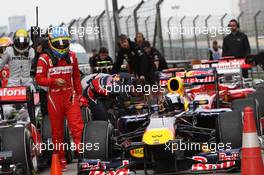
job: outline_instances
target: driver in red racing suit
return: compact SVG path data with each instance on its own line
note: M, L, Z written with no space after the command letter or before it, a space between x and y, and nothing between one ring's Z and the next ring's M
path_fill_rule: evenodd
M80 76L77 59L75 54L69 50L70 39L67 32L63 32L55 27L52 32L52 34L49 34L49 49L45 50L43 54L40 55L37 65L36 81L38 85L43 86L47 88L48 110L49 115L51 123L52 133L52 141L54 145L55 152L58 152L61 163L63 170L67 170L66 167L66 161L64 155L64 150L67 148L63 147L64 138L64 116L66 116L73 138L77 151L80 150L80 145L82 134L83 126L84 126L81 114L80 107L81 101L85 101L81 94L82 94L82 89L80 81ZM67 147L70 148L71 144Z

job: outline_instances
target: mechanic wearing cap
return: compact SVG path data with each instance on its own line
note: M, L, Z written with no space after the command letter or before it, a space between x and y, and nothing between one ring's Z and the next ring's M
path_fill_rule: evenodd
M77 148L77 153L80 145L82 134L82 130L84 125L83 122L80 109L80 106L86 103L86 99L82 95L82 89L80 81L80 74L78 66L77 58L75 53L69 50L70 42L70 38L67 31L66 31L61 27L54 27L49 31L48 40L48 49L45 50L43 54L40 55L37 66L36 81L39 85L47 88L48 102L48 111L51 123L52 133L52 140L55 148L54 152L58 152L61 163L63 170L67 170L65 157L64 154L64 150L67 149L63 147L64 137L64 116L66 116L68 123L70 129L73 137L74 142Z
M10 73L10 77L8 81L8 86L31 86L32 90L34 88L32 84L32 78L30 77L30 73L32 61L34 57L34 49L30 47L30 39L28 33L25 29L20 29L15 32L13 40L13 46L7 47L0 61L0 70L2 70L6 64L8 64Z
M120 35L118 43L119 49L116 61L114 64L113 69L113 73L119 73L121 68L122 63L123 65L124 59L128 64L128 73L133 74L142 79L144 79L145 75L147 75L148 72L146 71L145 66L147 63L147 59L144 53L144 51L128 38L126 35L122 34L123 35Z
M148 78L145 79L149 79L150 83L152 84L155 79L155 72L160 71L164 70L162 69L167 69L167 64L165 59L157 49L153 47L151 47L151 45L149 41L145 41L143 45L143 48L145 53L147 57L148 63L146 66L147 71L148 69L149 75L148 73Z

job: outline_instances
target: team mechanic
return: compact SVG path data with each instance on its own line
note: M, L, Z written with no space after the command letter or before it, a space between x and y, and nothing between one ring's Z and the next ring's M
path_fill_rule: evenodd
M80 109L80 105L86 104L86 99L82 97L82 89L80 81L80 76L77 59L75 53L69 50L70 38L67 32L63 28L59 27L53 27L49 33L48 40L48 49L45 50L43 54L40 55L37 65L36 81L38 85L43 86L47 88L48 110L49 115L51 123L52 133L52 140L55 148L54 152L58 152L59 156L63 170L65 171L67 170L67 166L66 160L64 156L63 139L64 123L64 116L66 116L68 123L70 129L73 136L74 144L75 142L77 149L77 153L80 149L80 145L82 134L82 130L84 125L83 122Z

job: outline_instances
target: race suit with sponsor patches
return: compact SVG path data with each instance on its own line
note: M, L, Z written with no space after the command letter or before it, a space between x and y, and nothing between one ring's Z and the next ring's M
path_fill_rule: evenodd
M52 131L52 136L53 144L55 144L55 150L59 152L59 156L62 160L64 157L64 151L65 147L63 147L64 135L64 116L66 116L68 123L70 129L72 133L74 142L78 149L81 139L83 126L83 122L80 109L79 98L82 94L82 90L81 85L77 59L74 52L69 52L70 64L67 63L66 59L60 58L57 65L53 65L52 60L48 54L41 54L38 61L37 68L36 78L36 82L41 86L47 87L48 101L48 111L51 123ZM62 87L57 86L56 81L54 81L59 78L60 78L66 81L66 85Z
M7 47L2 57L2 59L0 59L0 70L2 70L7 63L9 68L10 73L10 77L8 81L8 86L30 86L34 89L32 85L32 78L30 77L30 73L33 57L34 59L34 49L30 48L28 52L28 54L19 54L15 55L13 47Z

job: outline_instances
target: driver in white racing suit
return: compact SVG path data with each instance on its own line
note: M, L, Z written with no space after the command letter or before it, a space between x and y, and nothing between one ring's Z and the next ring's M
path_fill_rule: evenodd
M34 88L32 84L32 78L30 77L30 73L33 57L34 59L34 49L30 47L30 39L28 33L25 29L20 29L15 32L15 34L13 40L13 46L11 46L7 47L0 61L0 70L2 70L7 63L10 73L10 77L8 81L8 85L9 87L16 86L30 86L34 91Z
M8 80L8 87L21 86L31 87L31 90L35 91L33 84L32 78L30 76L31 67L33 58L34 58L34 49L30 47L30 39L28 33L25 29L20 29L15 32L13 40L13 46L11 46L7 47L0 61L0 72L7 64L10 72L10 77ZM15 112L15 107L11 105L3 105L4 114L5 118L10 118L11 114ZM24 117L27 118L29 117Z

